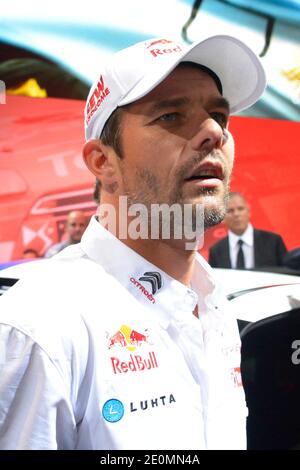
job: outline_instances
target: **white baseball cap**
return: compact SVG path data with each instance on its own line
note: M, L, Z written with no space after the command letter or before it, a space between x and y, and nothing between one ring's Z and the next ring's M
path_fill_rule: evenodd
M230 107L230 113L236 113L253 105L261 97L266 85L266 79L263 67L259 59L255 54L246 44L234 37L223 35L210 37L187 46L172 40L161 38L156 38L140 42L134 45L113 54L103 67L96 81L92 86L87 99L85 110L85 132L87 140L100 138L105 123L116 108L133 102L145 96L166 78L180 62L191 62L202 65L210 70L217 83L219 78L222 88L222 95L228 100Z

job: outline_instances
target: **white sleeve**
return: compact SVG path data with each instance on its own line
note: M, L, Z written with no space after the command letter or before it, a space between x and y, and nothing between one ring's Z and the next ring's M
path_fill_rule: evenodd
M76 442L76 424L71 401L69 387L56 365L42 348L27 335L16 328L3 324L0 327L0 449L4 450L9 449L74 449Z

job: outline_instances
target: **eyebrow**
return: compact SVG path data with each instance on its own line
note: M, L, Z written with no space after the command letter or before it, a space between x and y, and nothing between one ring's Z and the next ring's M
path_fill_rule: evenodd
M223 97L216 97L209 101L209 103L211 106L222 107L220 108L225 108L228 113L230 113L230 105L227 99Z
M167 99L161 100L158 102L153 104L150 109L150 113L154 113L159 112L166 109L166 108L173 107L178 108L189 104L190 100L188 98L184 97L180 97L180 98ZM223 97L217 97L210 100L209 101L209 105L212 106L223 108L228 112L229 115L230 111L230 105L227 99Z
M153 104L150 108L150 113L155 113L170 107L181 107L188 104L189 102L188 98L182 97L178 98L174 98L161 100L160 101Z

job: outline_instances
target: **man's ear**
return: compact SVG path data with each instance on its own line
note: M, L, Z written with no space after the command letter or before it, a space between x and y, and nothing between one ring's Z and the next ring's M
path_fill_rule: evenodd
M111 146L105 145L100 139L93 139L86 142L83 148L83 156L85 163L88 168L100 181L102 190L106 191L110 193L115 193L119 186L118 182L117 157L115 152Z
M95 176L101 180L101 177L107 169L108 165L108 147L102 143L102 141L98 139L93 139L86 142L83 148L83 156L85 163L88 168Z

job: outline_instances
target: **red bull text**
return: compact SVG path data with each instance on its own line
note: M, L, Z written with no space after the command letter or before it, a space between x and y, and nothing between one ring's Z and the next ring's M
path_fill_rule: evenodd
M116 357L111 357L111 361L114 373L115 374L141 371L153 369L158 368L157 360L154 352L149 352L147 356L142 357L141 355L130 354L130 361L121 361Z

